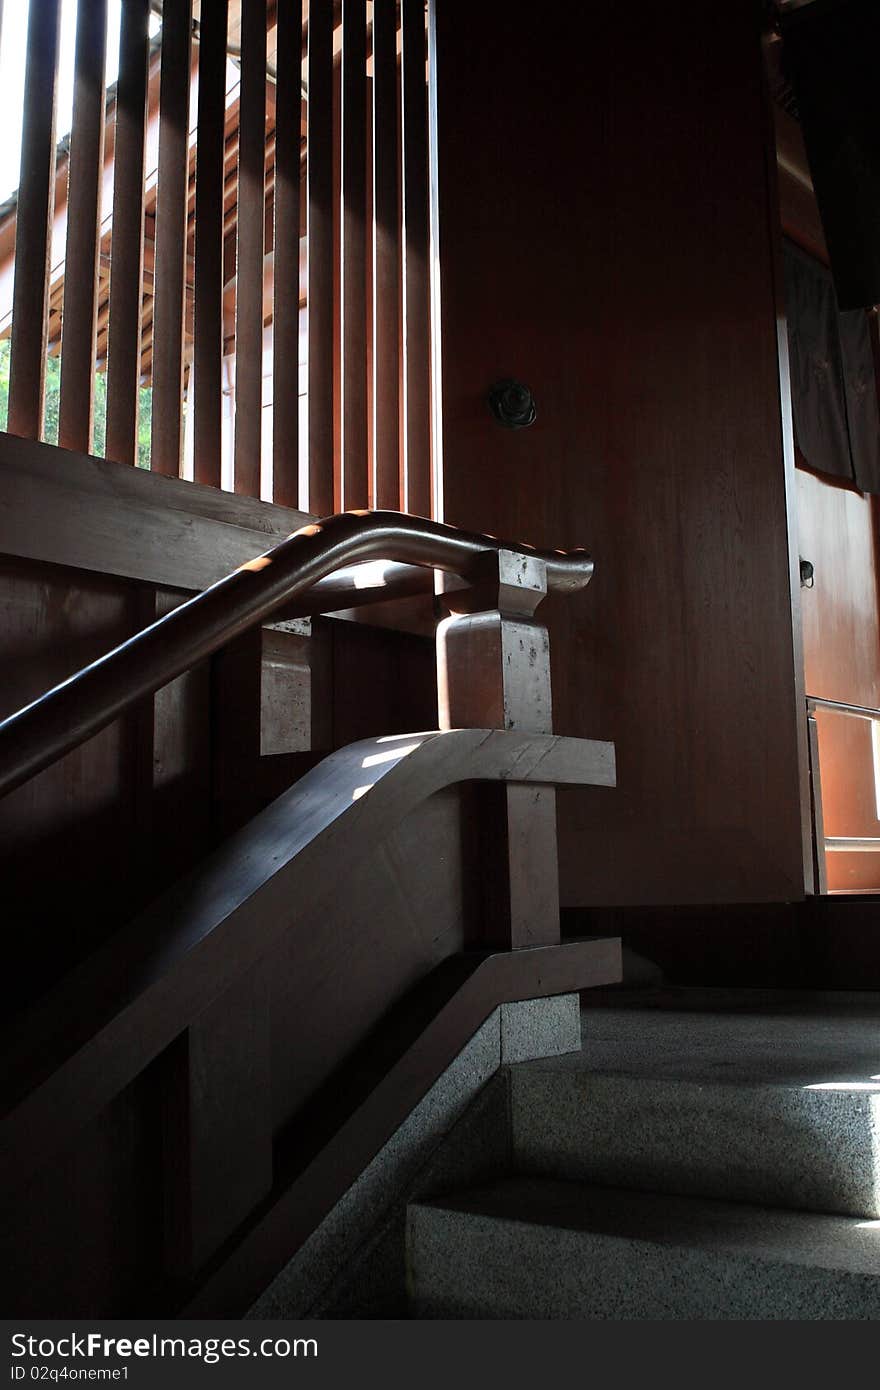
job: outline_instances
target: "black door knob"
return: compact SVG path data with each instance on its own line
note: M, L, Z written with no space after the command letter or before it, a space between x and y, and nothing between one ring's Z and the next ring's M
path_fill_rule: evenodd
M530 389L523 384L513 379L502 379L497 381L489 388L488 401L493 414L500 424L508 428L515 429L527 427L535 421L537 412L535 402Z

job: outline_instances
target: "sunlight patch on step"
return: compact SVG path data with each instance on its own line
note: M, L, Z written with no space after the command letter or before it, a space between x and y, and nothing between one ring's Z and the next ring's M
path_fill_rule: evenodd
M870 1081L832 1082L816 1083L805 1086L804 1089L809 1091L858 1092L869 1094L880 1093L880 1082L872 1077Z

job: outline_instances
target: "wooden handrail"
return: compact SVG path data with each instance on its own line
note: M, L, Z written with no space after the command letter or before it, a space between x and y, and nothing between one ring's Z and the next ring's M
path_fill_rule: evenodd
M446 571L472 582L484 576L486 563L502 549L545 564L548 590L567 591L581 589L592 576L593 564L584 551L539 551L523 543L507 544L489 536L466 532L422 518L388 511L356 511L330 516L308 525L246 564L0 723L0 796L14 789L95 734L136 704L253 626L263 623L282 607L292 617L295 600L304 599L303 613L316 611L305 596L335 571L365 561L383 559ZM340 606L338 588L324 610Z

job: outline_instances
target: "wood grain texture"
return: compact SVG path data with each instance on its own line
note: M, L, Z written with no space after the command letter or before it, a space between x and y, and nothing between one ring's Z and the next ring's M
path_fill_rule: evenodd
M0 435L0 553L168 586L191 592L203 589L310 520L307 514L232 495L178 479L165 478L110 461L84 457L46 445Z
M367 155L366 124L366 8L361 0L342 0L340 278L341 336L341 393L340 412L341 508L366 507L369 501L367 437L367 312L366 279L367 231L366 167Z
M55 111L59 33L60 0L45 0L29 10L19 186L18 190L8 413L8 431L34 440L42 436L48 318L48 287L51 222L53 212L55 175Z
M310 0L308 34L307 228L308 243L308 509L318 517L334 512L334 387L333 230L333 17L331 0Z
M797 469L799 551L814 567L813 587L800 590L807 694L875 708L880 706L880 600L878 596L877 499L801 468ZM825 834L829 835L879 836L870 724L820 709L814 719L813 757L820 769ZM825 857L826 890L880 891L880 855L832 852Z
M372 423L374 507L401 508L400 421L400 284L401 268L400 251L398 79L396 48L397 22L395 0L375 0L373 15L373 283L373 419Z
M118 921L118 903L130 881L134 824L132 797L134 778L129 724L123 720L0 803L0 841L7 962L3 983L7 1016L91 950ZM39 696L47 681L60 681L132 633L135 623L130 587L110 578L24 563L4 557L0 563L0 663L4 672L0 698L3 714ZM69 912L71 898L91 903L89 911ZM96 842L105 848L107 859L93 853Z
M72 270L65 274L58 440L59 446L89 454L92 448L101 190L103 166L107 0L78 7L73 110L70 140L67 237L64 264Z
M748 7L718 10L707 32L697 0L663 11L641 0L633 9L567 10L564 43L554 25L535 26L527 5L436 0L445 518L537 544L586 545L596 560L596 580L584 594L548 605L553 644L555 727L562 732L613 738L619 751L619 790L607 801L592 793L559 793L562 902L689 902L798 897L804 890L793 631L760 50L756 14ZM491 381L509 374L531 386L539 409L535 426L517 432L497 427L484 401ZM540 254L522 204L541 207ZM737 91L737 120L730 121L728 94Z
M303 9L301 0L293 0L278 9L277 48L277 79L275 93L274 275L273 322L273 500L288 507L299 505L299 366L301 170L302 56Z
M272 1188L272 1110L266 1083L270 1065L269 976L264 964L245 974L196 1019L164 1055L165 1103L164 1107L166 1268L173 1282L186 1285Z
M184 304L186 283L187 207L189 176L189 103L191 76L192 0L174 0L163 7L159 131L158 176L156 204L152 360L151 470L167 476L179 476L183 440L182 429Z
M557 946L497 954L467 953L448 961L403 997L361 1047L352 1066L343 1069L305 1111L308 1123L296 1129L286 1146L287 1184L278 1184L271 1208L211 1273L183 1311L187 1316L230 1315L248 1306L328 1212L386 1142L489 1015L500 1004L616 982L620 977L620 942L615 939L597 939Z
M404 469L403 510L422 516L432 516L432 470L430 420L431 402L430 379L430 309L427 104L425 9L423 0L401 0L402 59L401 66L402 175L404 234L403 314L404 372Z
M814 586L801 590L806 686L809 695L872 707L880 706L880 606L878 582L876 500L803 469L797 469L797 493L800 554L814 565Z
M317 911L323 898L340 890L338 867L343 855L350 875L373 856L400 824L435 793L464 781L510 781L539 785L614 784L614 751L608 744L499 731L468 730L399 736L348 746L324 761L126 929L32 1013L6 1051L4 1082L10 1105L0 1144L4 1192L29 1177L37 1155L47 1164L73 1131L101 1109L231 983L275 948L286 932L303 920L302 903ZM425 918L421 931L432 940L442 924ZM417 957L425 944L422 937L412 947Z
M223 278L223 229L225 122L225 58L228 12L228 0L202 0L200 26L195 209L194 398L194 481L219 487L221 483L222 434Z
M141 346L141 323L144 225L143 220L149 0L123 0L114 146L113 233L111 252L107 373L106 457L122 463L135 464L136 454Z
M265 194L266 0L241 0L241 43L242 53L238 175L235 342L236 355L235 380L234 491L248 496L260 497L261 478L263 322L263 283Z

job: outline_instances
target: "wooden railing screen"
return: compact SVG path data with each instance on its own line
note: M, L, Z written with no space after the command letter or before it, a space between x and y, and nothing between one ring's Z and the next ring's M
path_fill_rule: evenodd
M432 515L428 145L425 0L163 0L78 0L72 130L56 129L58 73L68 59L60 0L30 0L20 187L0 210L0 258L4 220L15 232L14 276L0 267L0 338L10 338L9 410L0 428L53 443L72 448L319 513L375 505ZM53 413L46 406L47 361L61 354L60 401ZM121 10L118 70L105 72L108 28ZM95 430L97 388L106 400L106 433Z

